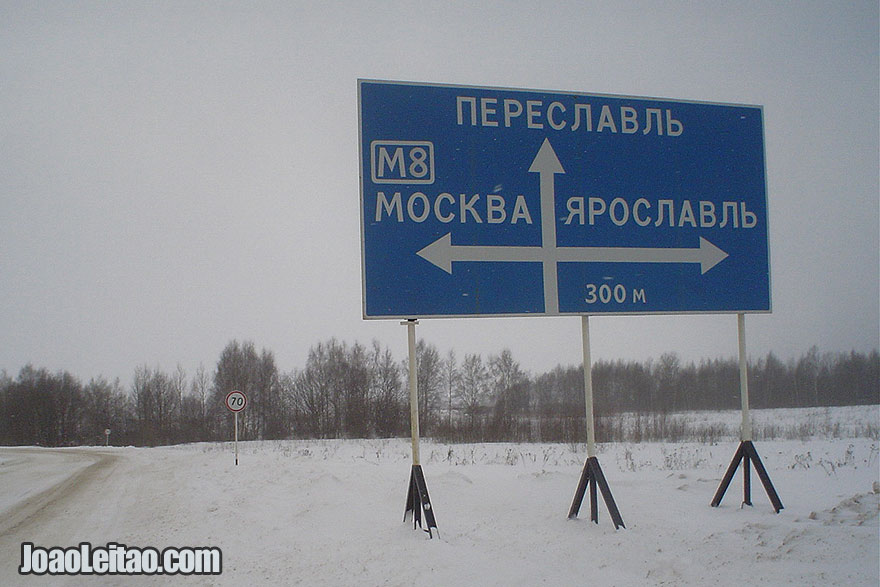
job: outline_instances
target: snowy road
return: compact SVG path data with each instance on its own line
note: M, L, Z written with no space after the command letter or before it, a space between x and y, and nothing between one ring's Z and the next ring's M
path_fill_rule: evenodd
M740 508L741 479L738 473L720 509L707 506L737 444L625 444L600 446L599 458L628 528L615 532L602 503L599 526L589 523L586 502L579 521L565 519L583 461L582 446L506 444L448 445L423 442L422 460L440 531L439 539L431 540L401 522L409 470L409 444L406 440L243 442L239 467L235 467L230 444L203 444L151 449L0 449L0 482L4 503L0 516L0 585L137 585L144 584L231 585L573 585L597 582L607 585L876 585L880 576L879 497L873 485L878 479L878 442L867 439L823 441L769 441L756 444L786 508L776 515L753 474L753 508ZM22 541L44 546L103 545L113 542L136 546L219 546L223 552L223 575L206 577L18 577Z
M57 540L77 535L83 514L94 513L95 504L94 493L106 479L118 459L117 455L89 450L55 450L35 448L1 448L0 453L0 548L0 585L16 585L25 580L16 573L20 562L20 546L23 541L48 541L39 543L55 546Z

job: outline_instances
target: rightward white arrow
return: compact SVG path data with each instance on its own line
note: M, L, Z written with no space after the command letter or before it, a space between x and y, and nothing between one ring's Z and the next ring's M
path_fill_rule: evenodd
M546 314L558 314L557 262L655 263L688 263L699 264L703 275L729 255L702 237L699 238L699 246L695 248L590 247L558 247L556 241L555 196L555 175L566 173L547 138L545 139L528 170L539 174L542 229L542 246L492 246L452 245L450 232L417 252L424 259L451 274L453 262L543 262L543 272L545 309Z
M561 262L651 263L692 263L701 265L701 273L704 274L726 258L728 254L700 236L698 248L649 248L627 247L556 247L553 260ZM434 265L451 274L453 262L540 262L548 259L545 248L536 246L488 246L452 245L451 234L446 234L416 253Z

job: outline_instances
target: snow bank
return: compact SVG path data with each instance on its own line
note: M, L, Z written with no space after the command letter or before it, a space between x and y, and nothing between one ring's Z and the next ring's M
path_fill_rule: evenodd
M880 443L869 438L755 441L756 446L786 509L776 515L756 476L752 475L752 507L741 507L742 481L738 472L719 509L708 505L738 444L734 441L715 444L600 444L599 459L627 527L616 532L601 501L598 526L590 522L586 502L579 520L566 519L585 456L583 447L557 444L483 444L453 445L422 441L422 462L440 533L432 540L402 520L410 468L409 440L270 441L240 443L240 466L234 466L232 443L206 443L154 449L116 448L114 464L84 490L39 520L0 539L0 584L17 584L18 546L23 539L46 545L105 544L112 541L135 546L219 546L223 552L222 576L178 578L171 582L192 585L576 585L596 582L605 585L876 585L880 576ZM88 584L158 584L154 578L91 577ZM31 477L19 477L14 488L1 476L5 490L21 491ZM27 585L58 584L45 578L28 577Z

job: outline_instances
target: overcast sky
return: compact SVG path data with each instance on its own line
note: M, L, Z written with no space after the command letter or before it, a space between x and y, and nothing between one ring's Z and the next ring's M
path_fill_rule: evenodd
M311 345L333 337L350 342L378 340L404 359L407 331L395 321L362 321L359 209L357 78L555 90L764 105L773 313L747 316L748 352L755 358L771 350L784 359L799 356L815 344L823 351L867 351L879 347L878 229L878 5L876 0L845 2L412 2L25 2L0 1L0 367L14 377L24 364L68 370L86 380L99 375L128 382L138 365L213 369L222 348L233 338L273 350L280 370L302 368ZM508 347L525 368L535 372L581 361L580 322L576 317L422 320L417 333L444 351L494 353ZM686 360L736 356L736 316L595 317L591 322L593 359L646 359L673 350Z

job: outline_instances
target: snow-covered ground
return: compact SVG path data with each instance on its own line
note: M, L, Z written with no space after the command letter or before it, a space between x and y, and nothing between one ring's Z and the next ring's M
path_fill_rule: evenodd
M880 406L845 406L841 407L786 408L751 410L750 414L754 440L775 439L804 440L812 438L832 439L837 438L855 438L865 436L876 437L880 432ZM742 413L738 410L719 411L689 411L658 415L642 415L643 426L647 426L651 419L666 419L667 427L680 430L683 437L717 439L728 437L738 439ZM639 415L628 413L623 416L623 430L630 435L639 420Z
M600 498L598 526L589 521L588 497L577 520L566 519L585 456L584 447L558 444L501 444L451 445L421 441L422 463L440 531L433 540L402 520L410 468L409 440L270 441L240 443L240 465L234 466L231 443L199 444L162 448L0 449L0 585L82 584L297 585L584 585L877 585L880 578L880 442L869 437L758 441L754 443L786 508L776 515L756 475L752 474L752 507L741 507L742 481L738 472L719 509L708 505L738 445L734 439L716 444L680 443L600 444L599 459L627 527L616 531ZM132 546L219 546L223 552L223 574L209 577L18 577L21 541L44 546L120 543ZM857 413L877 423L878 407L857 408ZM830 418L853 418L844 411L832 411ZM796 425L803 412L784 416Z

